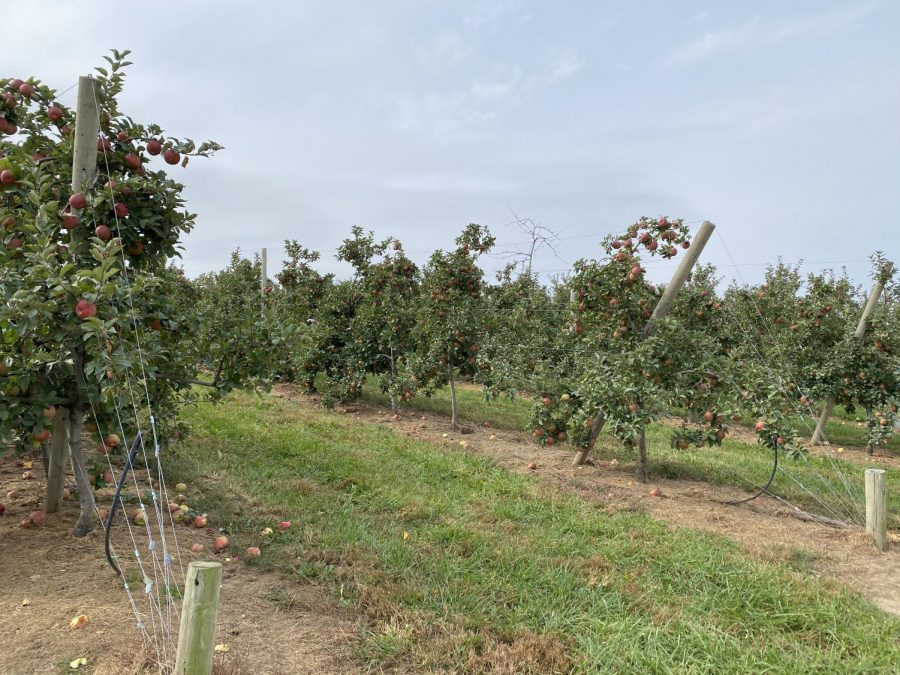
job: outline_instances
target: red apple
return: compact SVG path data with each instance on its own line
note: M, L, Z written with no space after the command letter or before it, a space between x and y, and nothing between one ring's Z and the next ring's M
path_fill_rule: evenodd
M291 521L281 521L278 525L278 529L282 531L285 531L291 527Z
M31 98L35 91L34 86L27 82L21 84L18 88L19 93L27 98Z
M661 491L658 487L654 487L656 488L651 489L649 493L650 496L657 497L661 497L662 495Z
M121 441L119 436L113 433L109 433L103 440L104 444L112 448L118 447Z
M171 165L175 165L179 163L181 159L179 153L172 148L167 148L163 154L163 157L166 162Z
M93 317L97 314L97 309L96 305L87 301L87 300L82 299L77 302L75 309L76 316L81 319L87 319Z
M207 527L208 523L208 518L204 515L199 515L194 517L193 522L194 527L199 529L202 528Z
M68 203L71 208L78 210L86 208L88 204L87 200L84 194L79 192L74 194L68 199Z
M159 155L162 150L162 145L159 140L154 139L148 140L148 142L146 147L148 154L155 156Z
M126 131L120 131L117 135L117 140L122 143L129 141L129 137Z
M78 224L78 217L73 214L69 213L62 214L62 228L69 230L75 228Z
M112 230L108 226L104 225L100 225L95 228L95 235L103 241L109 241L112 237Z
M98 152L107 152L112 150L112 146L108 138L104 137L98 138L97 147Z
M190 548L191 552L196 554L199 553L203 552L204 548L203 544L197 543L193 543Z
M128 168L135 172L140 170L142 167L142 163L139 157L132 153L124 155L126 156L122 159Z
M258 557L261 555L261 551L258 547L253 546L246 548L246 552L249 557Z
M14 250L22 248L24 244L23 240L17 238L13 238L8 242L6 246L8 250Z
M124 218L129 214L129 210L126 204L122 202L115 202L114 209L115 213L118 218Z
M229 544L229 538L223 535L219 535L213 539L213 549L218 552L228 548Z
M758 421L755 426L756 432L760 432L764 431L766 427L766 423L763 421Z
M57 106L50 106L47 110L47 114L50 120L54 122L58 122L61 121L64 115L64 111Z
M15 177L12 171L8 169L3 169L5 170L0 171L0 182L4 185L10 185L15 183L16 181Z

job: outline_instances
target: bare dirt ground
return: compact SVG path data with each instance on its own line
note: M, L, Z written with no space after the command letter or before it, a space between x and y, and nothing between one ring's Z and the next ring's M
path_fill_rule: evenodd
M101 531L79 540L71 534L78 508L76 499L66 501L60 513L48 515L46 525L23 530L18 523L37 508L45 485L40 459L25 457L33 462L33 480L22 480L24 468L11 458L0 459L0 501L6 505L6 514L0 517L0 636L0 673L7 675L71 672L103 674L157 673L157 653L144 645L122 585L104 559ZM225 562L226 555L189 553L192 543L201 543L210 551L214 530L178 527L178 542L185 567L190 560L214 559L224 563L216 643L226 645L229 651L217 654L213 672L222 675L273 673L357 673L351 652L358 631L353 619L337 607L323 590L259 572L240 562ZM123 523L114 526L114 544L119 551L131 549ZM141 585L132 582L140 611L148 608ZM70 629L69 620L84 613L90 621L79 630ZM112 491L107 489L98 493L100 504L112 502ZM69 668L71 660L85 657L88 663L76 671ZM9 490L20 492L15 499L6 498ZM178 623L173 621L176 640Z
M448 419L444 416L411 411L393 416L387 408L360 402L343 410L368 422L378 422L410 437L445 444L449 447L491 459L508 470L533 475L558 489L601 502L611 508L642 510L673 526L712 532L729 537L758 558L774 561L787 561L806 571L846 584L886 611L900 616L900 539L895 532L889 533L894 543L887 553L878 553L861 529L843 530L800 520L792 516L790 508L767 496L748 504L730 507L722 502L743 496L738 489L691 481L661 479L643 485L634 479L633 466L594 458L588 466L572 467L572 451L564 448L543 448L533 443L527 434L486 428L472 428L465 434L451 431ZM302 395L294 387L280 386L273 394L316 406L320 405L316 398ZM650 489L660 488L661 497L650 496Z

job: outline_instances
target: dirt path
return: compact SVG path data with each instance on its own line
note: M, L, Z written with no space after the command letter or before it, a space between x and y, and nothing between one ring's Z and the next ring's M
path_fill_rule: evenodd
M37 507L45 484L39 461L33 461L34 480L22 480L23 467L17 467L14 459L0 459L0 501L8 508L0 520L0 665L0 673L13 675L68 672L70 660L86 657L89 663L77 671L99 674L157 673L155 652L144 646L122 586L104 559L102 534L96 533L78 540L70 532L78 512L75 500L65 502L60 513L49 516L45 526L22 529L18 523ZM225 564L216 642L227 645L229 652L217 654L213 672L222 675L273 673L358 673L350 652L358 630L352 618L341 612L323 590L257 571L240 562L224 562L226 555L190 554L191 543L203 543L209 552L213 530L178 528L177 533L184 564L193 559L216 559ZM118 524L114 543L120 552L131 549L122 524ZM80 613L89 616L89 623L79 630L70 629L69 621ZM137 600L141 612L149 606L138 583ZM14 500L6 499L10 489L21 493ZM111 494L103 493L102 501L111 502Z
M564 448L540 448L524 433L477 428L466 434L451 432L447 417L410 411L397 416L380 406L359 402L344 411L366 421L384 424L407 436L438 443L490 459L512 472L534 475L557 488L599 501L612 508L642 510L674 526L713 532L729 537L754 555L766 560L785 561L802 571L822 575L848 585L886 611L900 615L900 547L896 542L888 553L878 553L861 530L839 530L794 518L787 507L770 498L761 498L748 505L728 506L721 502L738 497L736 489L690 481L661 479L646 485L634 481L633 466L598 460L581 467L572 467L572 452ZM281 386L273 394L316 406L320 405L316 397L305 397L292 387ZM648 493L654 487L660 487L662 497L653 497ZM533 462L537 469L528 469Z

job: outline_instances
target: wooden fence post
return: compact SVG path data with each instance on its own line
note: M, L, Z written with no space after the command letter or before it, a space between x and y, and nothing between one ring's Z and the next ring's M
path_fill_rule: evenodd
M876 278L872 290L861 315L855 334L856 339L860 341L864 339L868 325L868 320L875 311L884 288L885 282L882 278ZM817 445L824 441L824 431L826 424L832 413L835 403L834 397L828 397L819 418L811 440L811 445Z
M222 574L222 564L213 562L190 562L187 573L176 656L175 675L209 675L212 669L214 654L216 623Z
M265 290L267 286L268 277L267 276L267 249L262 247L260 259L261 260L260 283L260 291L261 297L265 298Z
M73 194L81 192L95 180L97 173L97 145L100 128L99 112L97 106L97 96L96 81L91 77L83 76L79 78L77 94L71 188ZM68 453L70 413L68 409L60 407L54 420L53 431L47 475L47 490L44 509L48 512L57 512L62 498Z
M886 510L885 471L880 469L866 469L865 474L866 506L866 532L873 537L876 547L881 551L886 551L889 546L886 525Z
M656 323L666 317L674 303L678 294L690 275L705 246L711 237L716 225L706 220L702 225L676 270L670 282L666 287L654 311L643 330L643 336L650 335L655 329ZM593 422L587 448L580 448L573 459L573 465L578 466L584 463L605 423L605 418L602 412L598 411Z

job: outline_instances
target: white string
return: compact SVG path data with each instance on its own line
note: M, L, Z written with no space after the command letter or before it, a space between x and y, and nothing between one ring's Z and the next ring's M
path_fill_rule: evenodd
M169 518L183 580L184 574L172 516L169 510L169 501L159 454L159 443L144 364L144 356L140 335L140 329L135 312L124 248L119 246L123 274L141 372L152 434L159 486L163 498L161 507L152 482L152 464L148 458L143 433L140 437L140 450L147 469L151 500L159 531L163 555L160 562L146 506L141 496L137 478L132 470L132 476L148 534L148 544L153 562L153 588L155 588L157 604L161 606L160 593L164 590L166 598L166 620L163 632L163 653L166 663L170 662L169 655L175 648L171 628L171 618L174 602L170 588L170 578L174 582L171 561L161 508L169 512ZM140 431L140 418L129 371L126 371L127 388L134 415L134 422ZM109 189L111 203L117 234L121 237L119 216L115 211L115 196L111 183ZM111 176L106 145L101 143L102 152L107 175ZM116 413L124 440L126 435L120 412L117 405ZM99 122L100 118L96 89L92 88ZM145 573L145 591L150 595L150 582ZM162 573L164 589L160 589L158 572Z
M862 504L860 496L854 493L850 484L841 468L834 460L829 453L825 453L851 499L851 506L850 513L858 520L862 510ZM790 394L782 378L772 369L768 367L766 361L753 340L749 340L750 344L759 357L762 365L767 368L786 393ZM750 300L757 314L767 326L771 334L775 332L751 294ZM778 350L778 355L786 372L791 373L790 365L780 345L776 340L775 345ZM720 232L716 230L718 238L730 260L734 260ZM804 413L799 416L809 433L814 431ZM796 388L801 397L806 395L799 385L798 378L792 377ZM823 480L824 484L838 496L836 490L829 480ZM744 286L747 286L738 268L735 268ZM827 441L827 439L823 428L823 439ZM839 501L843 502L844 497L840 497Z

